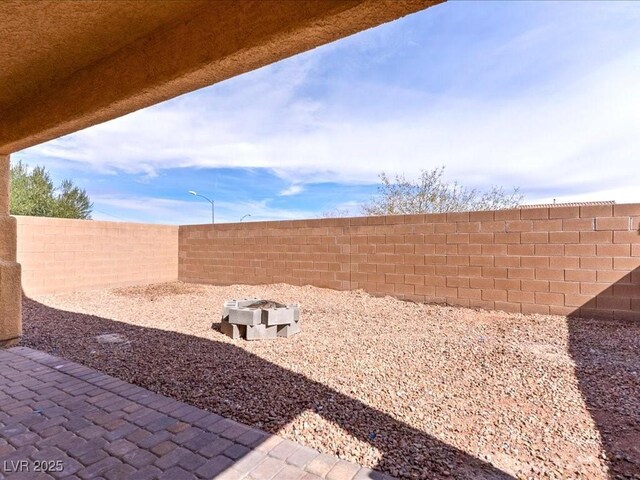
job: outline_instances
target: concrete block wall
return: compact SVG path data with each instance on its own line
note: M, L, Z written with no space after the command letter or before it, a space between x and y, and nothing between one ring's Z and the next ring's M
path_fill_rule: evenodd
M216 284L248 283L255 284L284 282L296 285L308 284L337 289L362 289L376 295L388 295L414 300L525 313L560 314L640 319L640 203L598 206L562 207L440 214L209 225L181 226L179 233L179 277L182 281Z
M179 277L185 281L200 283L219 284L247 283L252 284L287 283L295 285L307 284L334 289L351 289L350 272L349 219L318 220L255 222L180 227Z
M35 217L16 217L18 244L17 257L22 266L22 288L27 295L64 293L74 291L178 280L178 226L169 226Z

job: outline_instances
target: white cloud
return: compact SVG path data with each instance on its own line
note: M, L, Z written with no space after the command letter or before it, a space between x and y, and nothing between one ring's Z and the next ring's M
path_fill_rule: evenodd
M306 91L322 63L324 49L320 49L221 84L30 149L24 153L31 157L71 160L96 171L153 175L164 169L178 167L265 167L292 184L279 195L294 195L301 192L304 184L328 181L348 184L375 183L380 170L417 175L420 169L447 165L447 176L475 186L498 185L521 186L531 200L556 197L567 200L603 196L620 201L639 201L636 184L640 174L640 135L636 134L640 119L640 68L640 50L632 51L606 64L597 64L592 71L559 84L488 98L480 94L463 97L445 91L434 97L420 91L367 83L352 85L333 80L330 101ZM518 42L531 42L531 36L523 36Z
M294 184L289 187L283 190L279 193L279 196L291 196L296 195L300 193L304 190L304 186Z

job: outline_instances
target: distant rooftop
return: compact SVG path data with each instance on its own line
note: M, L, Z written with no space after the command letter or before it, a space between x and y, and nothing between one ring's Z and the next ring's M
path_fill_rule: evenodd
M570 207L593 206L602 206L613 205L617 202L613 201L593 201L589 202L583 202L561 203L540 204L522 205L518 208L526 209L535 208L565 207Z

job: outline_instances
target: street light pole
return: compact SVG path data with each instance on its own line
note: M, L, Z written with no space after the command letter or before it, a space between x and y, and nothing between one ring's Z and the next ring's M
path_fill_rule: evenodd
M245 215L241 217L240 222L241 222L247 217L251 216L251 214L245 214Z
M205 196L201 195L194 191L189 191L188 193L194 196L200 197L206 200L211 204L211 208L212 218L211 223L214 224L215 222L215 208L214 201L210 199Z

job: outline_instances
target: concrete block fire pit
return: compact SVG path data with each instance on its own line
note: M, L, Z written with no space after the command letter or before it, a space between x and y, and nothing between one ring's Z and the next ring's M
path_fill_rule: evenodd
M273 339L279 337L289 337L300 332L300 313L298 304L283 305L276 302L254 298L243 299L226 301L223 307L221 332L235 339L243 338L247 340L256 340Z

